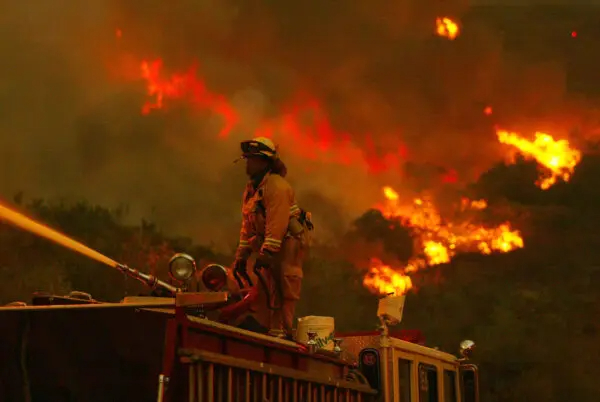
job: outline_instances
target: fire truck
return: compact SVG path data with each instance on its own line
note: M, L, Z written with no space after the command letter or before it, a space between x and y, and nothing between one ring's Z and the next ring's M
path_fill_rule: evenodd
M169 265L171 276L180 286L119 264L119 270L162 292L160 297L126 297L119 303L99 302L84 292L73 292L66 297L36 292L29 303L15 302L0 308L0 401L13 402L144 402L148 401L229 402L237 401L278 402L479 402L478 368L468 360L476 345L471 341L462 341L459 357L423 345L422 337L408 331L393 331L389 328L398 322L402 313L388 307L394 296L381 299L378 314L382 328L373 332L335 334L333 351L320 348L314 331L307 331L307 342L301 343L233 327L211 319L211 311L238 306L245 300L232 300L231 292L224 291L223 280L229 272L225 267L211 263L199 271L190 255L178 254L172 258ZM195 286L189 286L191 278L201 278Z

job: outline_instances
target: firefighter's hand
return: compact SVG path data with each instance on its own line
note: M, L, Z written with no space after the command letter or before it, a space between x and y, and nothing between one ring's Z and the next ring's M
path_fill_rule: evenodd
M259 269L263 268L267 269L271 267L273 263L274 258L274 254L266 250L262 250L256 259L255 265L255 269Z

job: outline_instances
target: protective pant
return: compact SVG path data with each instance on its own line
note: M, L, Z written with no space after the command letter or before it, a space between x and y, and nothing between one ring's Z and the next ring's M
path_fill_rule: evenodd
M270 327L271 331L284 331L289 337L293 335L294 318L296 305L300 298L303 275L302 265L305 257L305 248L301 239L290 237L283 242L282 247L277 259L277 263L271 268L272 278L272 286L278 286L280 290L278 293L274 287L272 292L277 296L275 303L279 309L271 310Z

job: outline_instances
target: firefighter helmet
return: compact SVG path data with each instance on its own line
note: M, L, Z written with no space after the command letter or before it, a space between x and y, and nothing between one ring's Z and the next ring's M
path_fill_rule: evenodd
M277 159L277 147L272 140L265 137L258 137L251 140L241 142L241 149L244 157L255 155L261 155L271 159Z

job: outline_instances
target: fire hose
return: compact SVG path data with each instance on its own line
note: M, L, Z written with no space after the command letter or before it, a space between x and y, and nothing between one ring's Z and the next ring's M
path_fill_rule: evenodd
M248 274L246 269L242 270L234 269L234 277L238 284L241 290L245 287L244 281L244 279L251 288L253 284L253 283L249 275Z
M268 273L272 278L276 293L275 295L272 295L269 291L268 283L262 271L264 267L255 267L253 271L257 277L259 282L255 286L245 270L234 270L234 276L241 289L246 289L248 284L249 289L248 293L239 301L235 303L222 308L221 311L221 317L228 320L239 316L250 309L251 305L258 295L259 287L262 287L266 297L266 302L268 310L279 310L281 305L276 306L274 303L273 296L279 296L281 302L283 299L282 290L279 282L271 272Z
M280 282L270 270L266 269L272 280L273 286L275 289L275 294L271 294L267 281L262 271L264 267L259 266L255 266L253 271L265 293L267 306L271 310L279 310L281 307L281 303L283 296ZM240 289L244 289L247 285L252 288L254 285L247 271L246 267L243 269L234 269L234 277L239 285ZM276 306L275 307L273 299L279 295L280 305Z
M273 286L275 289L275 295L271 294L269 291L269 287L266 280L261 271L263 267L254 267L254 272L263 288L266 296L266 300L267 306L270 310L277 310L281 309L282 305L281 304L283 300L283 294L280 281L276 277L272 272L269 272L269 275L271 275ZM271 298L272 296L279 296L280 305L275 307Z

